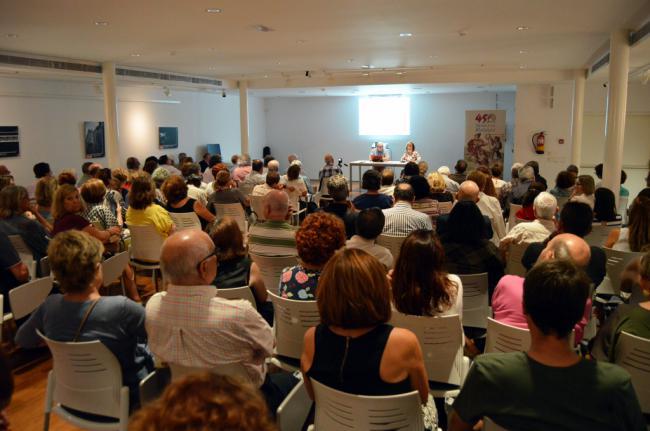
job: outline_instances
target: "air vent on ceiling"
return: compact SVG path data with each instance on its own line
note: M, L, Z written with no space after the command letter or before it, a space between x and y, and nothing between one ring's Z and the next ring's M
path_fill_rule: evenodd
M630 44L630 46L632 46L639 42L644 38L650 34L650 21L648 21L641 27L637 30L631 33L629 38Z
M78 63L63 61L34 58L0 54L0 64L6 64L20 66L47 68L61 70L96 73L101 73L101 66L97 65Z
M610 54L608 53L592 65L590 72L592 74L609 63L610 58Z
M125 76L138 78L151 79L174 82L183 82L188 83L221 86L223 81L219 80L197 77L160 72L145 71L141 70L118 68L116 70L116 74L120 76Z

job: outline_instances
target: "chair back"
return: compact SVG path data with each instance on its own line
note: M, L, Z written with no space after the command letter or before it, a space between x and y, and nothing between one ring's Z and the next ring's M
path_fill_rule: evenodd
M526 274L526 269L521 262L524 254L526 250L530 244L526 242L523 242L518 244L512 243L508 245L507 257L506 266L506 274L522 276L523 278Z
M485 348L485 353L505 352L519 352L528 350L531 343L530 331L527 329L518 328L498 321L492 318L488 317L487 322L487 334Z
M389 249L393 257L395 262L396 262L399 256L400 250L402 244L406 238L406 236L391 236L382 234L377 237L376 243Z
M300 358L303 350L303 340L305 332L310 328L317 326L320 322L320 317L318 307L316 301L302 301L283 298L271 292L267 292L273 304L275 322L274 327L276 343L276 350L278 355L296 359Z
M340 430L372 431L385 430L420 431L424 428L419 392L415 391L403 394L386 396L367 396L350 394L330 388L311 378L311 383L314 391L315 407L315 414L314 427L317 431Z
M599 225L593 225L591 232L583 238L590 246L603 247L609 235L612 230L621 227L603 225L597 224Z
M461 385L464 378L463 353L464 335L459 315L438 316L434 317L406 315L393 310L391 322L393 326L409 329L416 335L422 349L423 357L429 380L434 382L457 385Z
M264 196L255 196L251 195L250 198L251 209L255 214L258 221L265 221L264 214L264 208L263 204Z
M618 295L620 294L621 276L626 266L634 260L641 257L644 253L640 252L630 252L611 249L602 247L607 257L606 264L606 276L596 290L598 294L609 294Z
M256 309L256 303L255 298L250 287L248 286L241 286L243 287L227 288L217 288L217 297L219 297L231 300L240 299L250 302L252 306Z
M9 299L14 319L19 319L30 314L43 303L52 290L52 277L45 277L39 279L33 280L17 287L9 291Z
M243 195L247 197L251 194L253 189L255 186L255 184L248 182L250 183L245 182L241 182L240 184L239 182L238 188Z
M266 256L253 253L249 253L250 257L260 270L261 276L265 284L266 289L273 292L277 292L279 285L282 270L288 267L295 266L298 262L297 256Z
M249 376L244 366L240 363L222 364L217 367L209 368L186 366L174 363L169 363L172 381L178 380L188 375L199 374L207 372L211 372L215 374L220 375L235 377L247 382L251 381Z
M29 248L20 235L15 234L13 235L8 235L9 239L19 256L21 261L28 267L29 273L32 278L36 277L36 264L32 250Z
M480 273L476 274L458 275L461 280L463 288L463 326L481 328L487 328L487 316L489 315L488 286L488 273Z
M160 262L160 252L164 239L158 232L154 226L144 225L140 226L136 225L129 225L131 236L131 244L130 253L131 259L154 263Z
M217 219L221 219L225 217L229 217L234 219L237 223L242 233L245 234L247 230L246 214L244 209L241 204L237 202L238 203L225 204L221 204L215 203L214 206Z
M116 279L120 278L125 268L128 264L129 260L129 254L126 250L113 256L107 259L102 262L103 280L103 286L108 286L113 283Z
M507 229L509 231L517 224L517 220L516 213L523 207L522 205L510 203L509 212L508 226Z
M622 332L615 347L615 363L625 369L629 374L643 413L646 414L650 413L650 340L630 334L626 332Z
M201 224L199 219L196 213L192 212L182 213L168 212L177 230L194 229L202 230Z
M98 340L86 342L62 342L51 340L39 332L39 336L45 341L53 357L54 402L79 411L116 418L128 416L128 388L122 386L122 374L119 362L107 347ZM126 403L122 402L124 397L126 391Z
M438 205L439 215L447 214L450 213L453 207L453 202L438 202Z

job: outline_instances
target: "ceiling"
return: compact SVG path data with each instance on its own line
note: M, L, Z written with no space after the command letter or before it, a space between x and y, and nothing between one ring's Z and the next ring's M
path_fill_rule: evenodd
M249 94L259 97L269 98L270 97L303 97L326 96L358 96L381 95L411 95L457 93L496 92L512 92L516 91L516 85L452 84L395 84L393 85L369 85L347 86L323 87L258 89L251 90Z
M647 17L650 3L646 0L499 0L490 2L474 0L344 0L313 1L283 0L83 0L0 0L0 50L5 51L97 62L111 61L126 66L231 79L277 77L309 70L322 75L339 71L362 71L365 65L375 69L478 68L485 70L575 69L584 67L594 52L605 44L612 30L631 26L634 20ZM273 31L258 31L257 25L266 26ZM220 9L221 13L207 13L209 8ZM527 26L527 30L517 30L517 26Z

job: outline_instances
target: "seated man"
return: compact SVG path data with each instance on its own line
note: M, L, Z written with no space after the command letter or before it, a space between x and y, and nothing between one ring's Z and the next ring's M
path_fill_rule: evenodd
M262 160L256 159L252 161L251 171L240 184L245 185L249 185L253 187L258 185L265 184L265 177L263 174L263 164Z
M382 162L390 161L390 154L389 150L385 148L385 144L381 142L377 142L375 146L371 151L369 156L369 160L378 162Z
M478 205L480 191L478 185L472 181L467 180L460 185L457 197L457 201L470 201L476 203ZM448 214L442 214L438 216L436 223L436 232L439 237L444 236L447 232L447 225L450 215ZM483 238L493 241L494 233L491 220L487 215L483 214L484 225L483 228Z
M391 236L407 236L415 230L421 229L433 231L431 219L427 214L412 209L412 203L416 199L411 185L405 183L401 183L395 186L394 197L395 203L393 207L388 209L383 210L385 218L385 224L382 233Z
M569 342L571 331L583 312L585 302L589 295L589 281L582 271L566 260L540 262L528 274L523 287L523 305L531 336L531 345L529 351L481 355L476 358L453 407L448 429L452 431L472 430L476 423L487 416L500 426L512 430L645 430L645 422L628 373L616 365L583 359L576 354Z
M340 167L334 165L334 158L331 153L327 153L324 157L325 164L319 172L319 182L318 191L321 191L324 186L329 178L335 175L343 175Z
M265 183L254 186L251 196L264 196L268 193L273 190L277 190L282 189L282 185L280 183L280 174L276 171L269 171L266 176Z
M463 183L467 178L466 171L468 166L466 161L462 159L459 159L454 167L455 173L449 175L449 178L459 184Z
M499 248L503 251L507 250L508 246L512 243L513 244L536 242L545 240L556 229L555 220L555 215L557 212L557 200L553 195L547 192L541 192L534 200L533 207L536 218L535 221L519 223L512 228L505 237L502 238L499 244Z
M292 256L297 254L295 235L297 227L290 225L287 221L290 217L288 196L284 191L278 190L271 190L264 198L263 202L264 222L255 224L250 228L248 241L249 251L256 254L271 256ZM271 175L277 175L277 173L272 173Z
M375 207L382 209L390 208L392 205L392 199L388 196L378 193L381 185L381 174L373 169L369 169L363 174L361 187L367 191L367 192L358 196L352 201L355 207L360 210Z
M244 181L248 175L252 172L251 160L249 154L242 154L237 161L237 163L233 169L231 175L233 179L238 184Z
M489 218L494 235L491 239L495 246L499 246L499 242L506 234L506 229L503 215L499 201L495 198L484 193L487 183L492 181L489 177L481 171L475 170L470 173L467 177L468 181L472 181L477 184L479 189L477 205L482 214Z
M351 238L356 232L356 228L355 228L357 213L352 204L348 199L349 191L347 179L342 175L337 175L329 178L327 183L327 187L329 196L332 200L323 210L326 212L331 213L343 220L345 226L347 239Z
M228 364L242 364L251 381L264 395L270 409L273 413L297 381L292 375L282 373L268 374L264 359L272 355L274 341L272 329L249 302L244 300L228 300L217 296L217 289L211 285L217 274L217 259L213 242L205 232L190 229L179 232L166 239L162 246L160 260L161 270L169 284L166 292L159 292L150 299L146 306L146 318L145 323L151 351L164 362L209 370Z
M379 193L386 195L392 198L394 191L394 170L386 168L381 171L381 188L379 189Z
M524 311L522 307L522 302L524 278L513 275L505 275L498 283L492 297L492 307L495 319L504 323L526 329L528 326ZM582 270L588 264L590 257L590 250L588 245L583 239L571 234L561 234L552 239L540 255L539 262L556 259L569 259ZM583 317L575 325L575 335L576 343L581 341L585 327L589 319L591 311L591 297L585 303Z
M365 251L379 260L387 269L391 269L393 265L393 257L390 251L386 247L376 244L376 239L381 233L384 227L385 219L383 212L378 208L368 208L359 212L356 222L356 232L358 233L346 242L346 248L357 248Z

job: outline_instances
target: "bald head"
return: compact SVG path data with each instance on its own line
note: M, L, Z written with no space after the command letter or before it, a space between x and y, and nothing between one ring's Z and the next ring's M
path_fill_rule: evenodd
M591 254L589 245L581 238L572 234L560 234L551 239L540 255L538 262L559 259L567 259L572 261L577 267L586 267L590 260Z
M263 201L264 214L265 220L282 221L287 218L289 207L289 199L286 192L279 190L272 190L266 194Z
M460 185L457 197L458 200L465 200L475 202L475 203L479 201L479 191L480 193L479 186L473 181L465 181Z
M269 172L278 172L279 170L279 162L276 160L272 160L268 162L267 167Z
M166 279L176 285L195 285L210 284L216 275L216 263L213 270L209 270L206 266L206 259L214 250L214 245L208 234L202 231L193 229L188 229L173 234L166 239L162 246L160 260L161 269Z

